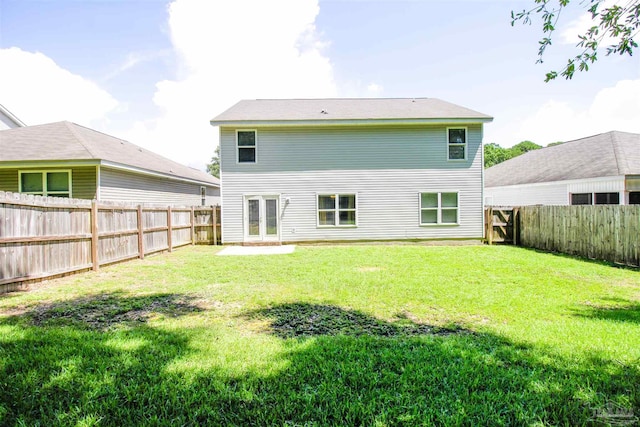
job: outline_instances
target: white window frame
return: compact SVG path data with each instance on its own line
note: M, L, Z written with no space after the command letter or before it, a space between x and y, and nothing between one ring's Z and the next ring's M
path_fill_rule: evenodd
M69 198L72 198L72 169L48 169L46 170L19 170L18 182L19 188L19 193L37 195L41 195L47 197L58 197L62 194ZM48 173L67 173L68 177L68 191L48 191L47 186L47 181L46 177ZM42 192L31 192L23 191L22 186L22 174L34 174L36 173L41 174L42 180Z
M468 128L464 126L454 126L446 128L446 134L445 138L446 142L446 152L447 160L453 162L461 162L467 160L468 150ZM449 130L464 130L465 136L465 141L462 143L455 143L451 144L449 140ZM460 159L451 159L450 154L449 148L452 146L462 146L464 149L464 158Z
M418 193L419 212L418 217L419 221L419 225L427 227L432 226L457 226L460 222L460 192L457 190L446 190L444 191L423 191ZM450 207L442 207L442 193L451 194L456 194L457 205L456 206L456 222L442 222L442 210L454 210ZM424 208L422 205L422 194L437 194L437 207L428 207ZM422 223L422 212L425 210L435 210L437 214L436 217L436 223Z
M258 145L258 135L256 129L236 129L236 141L235 147L236 145L236 163L242 165L252 165L258 163L258 153L257 149ZM254 141L255 143L253 147L254 149L254 162L246 162L248 161L240 162L240 148L246 149L250 146L239 146L239 138L237 134L241 132L254 132Z
M354 228L358 226L358 194L354 192L342 192L338 193L328 192L322 192L320 193L316 193L316 224L318 228ZM355 224L339 224L339 213L346 210L346 212L353 211L355 214ZM354 196L355 208L351 209L340 209L339 204L339 200L340 196ZM335 204L333 209L320 209L319 202L319 197L325 196L334 198ZM334 224L320 224L319 216L320 212L334 212Z

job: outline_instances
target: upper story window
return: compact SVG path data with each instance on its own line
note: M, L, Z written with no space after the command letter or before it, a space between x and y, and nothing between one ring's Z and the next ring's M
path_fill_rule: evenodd
M448 156L448 160L466 160L467 144L467 128L447 128Z
M238 163L256 163L256 149L257 145L256 130L237 130L237 155Z
M28 194L44 196L65 197L71 197L71 171L67 170L55 170L51 171L19 171L19 192Z
M357 226L356 216L357 214L356 194L319 194L317 200L318 226Z

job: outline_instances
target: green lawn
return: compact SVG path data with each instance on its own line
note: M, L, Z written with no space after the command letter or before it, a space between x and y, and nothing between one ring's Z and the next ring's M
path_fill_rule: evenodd
M216 257L216 247L189 247L167 254L118 265L37 285L31 291L0 295L0 425L115 425L267 425L290 426L354 425L378 426L415 425L606 425L613 422L638 423L640 416L640 271L505 246L432 247L415 245L299 246L291 256Z

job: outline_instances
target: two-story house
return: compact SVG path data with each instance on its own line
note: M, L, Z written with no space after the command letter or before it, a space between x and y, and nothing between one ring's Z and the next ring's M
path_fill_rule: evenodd
M221 162L222 235L225 243L283 243L303 241L341 241L419 239L481 239L483 235L483 171L482 146L483 124L491 121L493 117L434 98L403 99L337 99L243 100L213 119L210 124L220 127Z

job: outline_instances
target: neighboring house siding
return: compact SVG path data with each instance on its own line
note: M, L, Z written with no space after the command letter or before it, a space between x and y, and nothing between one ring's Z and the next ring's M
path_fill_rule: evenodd
M96 180L96 166L80 167L61 167L48 167L44 165L41 167L34 168L32 167L26 168L4 169L0 169L0 190L4 191L19 192L18 178L20 171L58 170L71 170L72 178L72 185L71 194L73 198L90 199L95 198Z
M625 182L624 177L605 177L580 180L562 181L485 188L485 201L486 205L504 206L547 205L570 205L570 194L584 193L617 192L621 194L621 201L624 200Z
M72 168L72 198L89 199L96 199L96 169L95 165L90 167L76 168Z
M0 191L17 192L19 191L18 178L18 169L0 169Z
M199 184L171 180L166 178L138 174L130 172L102 167L100 171L100 200L107 201L121 201L178 205L201 205L200 188ZM219 189L212 187L207 187L206 205L219 204Z
M235 129L223 129L221 133L221 148L223 192L223 237L225 242L235 243L244 241L243 216L244 196L254 194L272 194L280 196L281 241L328 240L427 239L436 238L481 238L483 233L482 190L481 125L468 126L467 161L447 162L446 126L404 127L331 128L257 129L257 164L236 164ZM357 227L317 227L316 197L317 193L357 193ZM459 225L420 226L419 193L440 191L445 192L459 191Z

